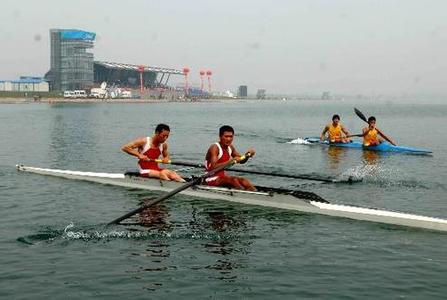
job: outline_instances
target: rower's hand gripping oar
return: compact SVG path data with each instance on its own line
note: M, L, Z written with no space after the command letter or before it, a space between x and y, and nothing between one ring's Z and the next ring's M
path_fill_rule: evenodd
M229 161L225 164L210 171L201 176L194 178L189 182L183 185L160 197L153 200L145 205L138 208L114 220L106 225L118 224L122 221L150 207L164 200L169 198L182 191L188 188L201 183L203 179L210 177L223 170L237 163L246 159L250 158L251 154L248 153L238 158L235 158Z
M365 122L369 124L367 119L363 113L359 110L356 108L354 108L354 110L356 114L360 118ZM390 143L395 146L397 145L389 138L380 130L376 127L376 130Z

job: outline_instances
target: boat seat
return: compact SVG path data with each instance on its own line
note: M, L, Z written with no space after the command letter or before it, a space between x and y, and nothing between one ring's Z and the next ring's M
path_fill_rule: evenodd
M126 176L131 176L140 177L140 172L137 170L128 170L123 174Z

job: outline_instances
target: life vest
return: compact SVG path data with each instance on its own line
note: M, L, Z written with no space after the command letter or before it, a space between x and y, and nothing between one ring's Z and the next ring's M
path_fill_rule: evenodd
M328 129L329 141L332 142L337 142L341 140L342 136L342 127L340 123L337 124L337 126L333 126L333 122L328 125Z
M379 143L378 138L378 133L376 129L375 128L373 129L368 131L368 132L363 138L363 145L365 146L376 145Z

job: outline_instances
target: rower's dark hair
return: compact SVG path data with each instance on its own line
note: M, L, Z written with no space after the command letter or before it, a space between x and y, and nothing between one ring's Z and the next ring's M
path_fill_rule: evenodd
M340 116L338 114L334 114L332 118L332 122L333 121L336 119L340 120Z
M224 125L220 127L219 132L219 136L221 136L226 132L232 132L234 135L234 130L231 126L227 125Z
M168 125L161 123L157 125L155 129L155 133L160 133L165 130L168 131L170 131L170 127Z
M370 123L372 121L376 121L376 118L374 116L370 116L368 119L368 123Z

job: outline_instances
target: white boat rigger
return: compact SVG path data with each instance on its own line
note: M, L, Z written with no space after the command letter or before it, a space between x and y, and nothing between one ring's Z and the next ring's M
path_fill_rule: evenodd
M198 185L180 192L185 195L202 198L222 200L250 205L254 205L306 212L352 219L427 229L447 232L447 220L445 219L377 209L330 203L313 193L309 192L262 187L258 187L259 191L254 192L202 185ZM80 180L130 188L169 192L183 184L176 182L140 177L135 174L107 173L87 172L53 169L32 167L17 164L17 169L21 171L70 179Z

